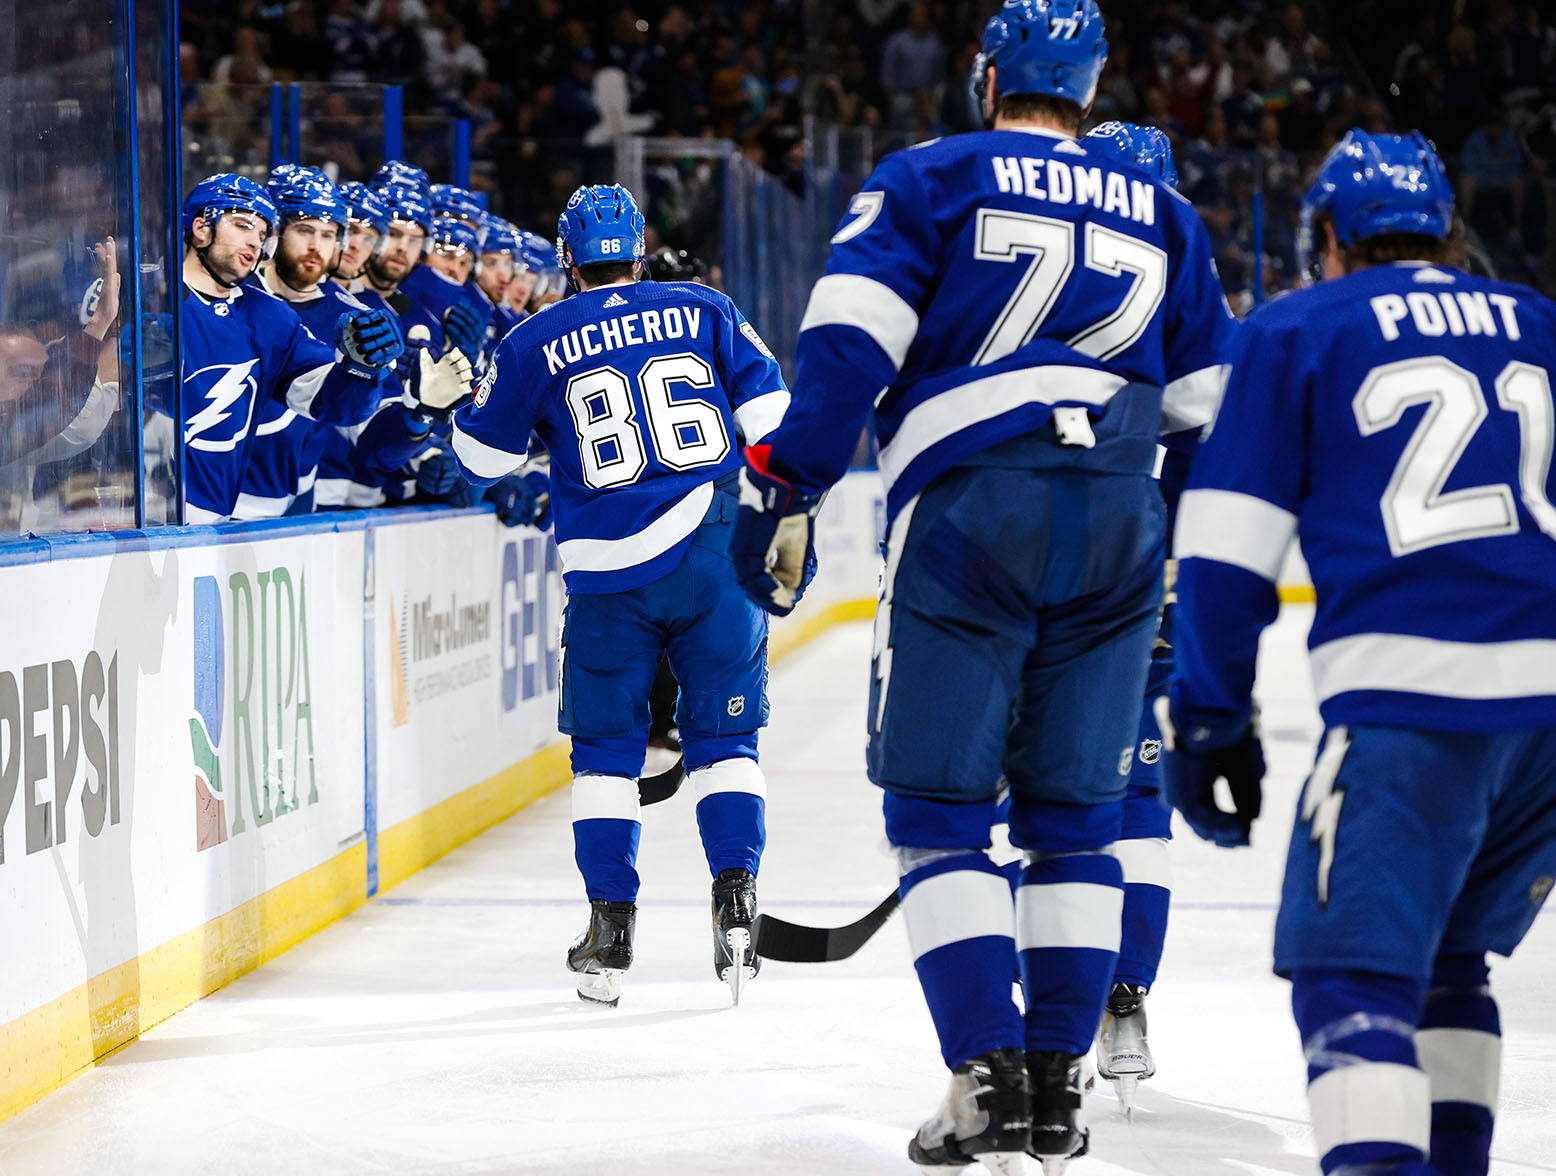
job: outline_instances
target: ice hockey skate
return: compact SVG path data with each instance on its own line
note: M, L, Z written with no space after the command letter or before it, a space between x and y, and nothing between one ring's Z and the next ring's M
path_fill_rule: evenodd
M1155 1075L1155 1065L1148 1043L1146 1014L1144 1009L1145 987L1137 984L1117 983L1112 988L1099 1033L1097 1049L1097 1067L1099 1076L1112 1082L1125 1115L1132 1120L1138 1083Z
M1024 1170L1024 1154L1030 1142L1031 1094L1021 1050L998 1050L971 1059L955 1069L942 1104L908 1144L909 1158L926 1171L939 1172L977 1162L999 1176L1015 1176Z
M614 1007L619 1003L622 975L632 964L636 903L591 900L589 925L568 952L567 967L580 976L577 986L578 996L584 1001Z
M754 876L742 867L722 870L712 885L712 910L715 974L730 987L733 1005L739 1005L745 983L756 976L760 969L761 961L752 944L752 925L758 915ZM740 966L734 966L738 958Z
M1044 1176L1058 1176L1065 1172L1069 1160L1087 1154L1090 1136L1082 1124L1082 1059L1059 1051L1038 1051L1025 1054L1031 1090L1031 1146L1028 1153L1042 1162Z

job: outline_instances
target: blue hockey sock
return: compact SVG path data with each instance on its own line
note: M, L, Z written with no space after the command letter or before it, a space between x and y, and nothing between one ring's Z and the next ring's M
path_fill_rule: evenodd
M1122 919L1122 934L1114 981L1141 985L1148 989L1154 985L1164 946L1169 914L1171 875L1167 840L1163 838L1141 838L1118 841L1113 847L1122 867L1125 891Z
M1425 1162L1430 1141L1431 1099L1427 1074L1416 1065L1415 1029L1426 987L1420 979L1333 968L1301 968L1292 972L1292 1003L1308 1064L1309 1099L1315 1136L1323 1171L1328 1174L1361 1171L1387 1176L1432 1172Z
M640 879L634 865L640 836L639 800L636 780L627 777L590 774L580 774L574 778L572 793L572 818L575 846L575 860L585 882L588 899L618 902L635 902Z
M689 777L698 797L696 811L699 828L710 871L715 878L723 869L744 868L756 875L765 843L765 780L760 768L753 759L740 757L722 760L690 772Z
M1498 1093L1501 1055L1500 1017L1489 987L1489 972L1483 956L1461 955L1438 958L1415 1042L1421 1067L1428 1075L1431 1091L1431 1156L1434 1166L1453 1176L1486 1176Z
M1082 1054L1088 1050L1098 1030L1117 962L1124 894L1122 871L1118 860L1108 852L1084 852L1039 856L1025 867L1016 900L1016 934L1026 1006L1024 1048Z
M1012 998L1012 978L1015 974L1014 911L1008 882L986 854L977 850L924 850L900 848L902 909L918 974L947 1066L952 1069L971 1058L995 1050L1022 1047L1022 1020Z

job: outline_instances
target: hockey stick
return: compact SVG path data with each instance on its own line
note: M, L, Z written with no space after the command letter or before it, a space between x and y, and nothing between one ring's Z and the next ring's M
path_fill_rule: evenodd
M646 806L662 802L675 795L685 778L684 757L678 757L675 763L663 772L640 779L638 785L640 805Z
M774 960L803 963L832 962L851 957L886 923L899 904L899 894L895 889L866 916L842 927L824 928L791 923L768 914L759 914L755 926L755 950L758 955Z

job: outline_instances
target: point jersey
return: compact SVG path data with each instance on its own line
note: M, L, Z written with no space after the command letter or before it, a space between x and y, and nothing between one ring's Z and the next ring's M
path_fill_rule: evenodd
M997 444L1044 428L1057 406L1086 409L1096 444L1065 446L1057 461L1103 471L1151 473L1158 435L1208 423L1222 385L1219 351L1233 323L1215 274L1208 237L1189 203L1147 173L1056 132L1006 129L957 135L887 156L865 184L834 237L826 273L811 293L798 340L795 402L770 441L772 470L808 491L822 490L842 475L873 404L889 519L938 474Z
M1444 731L1487 731L1556 726L1556 511L1552 476L1556 305L1526 288L1420 263L1376 266L1281 297L1244 320L1229 347L1230 377L1214 430L1200 447L1178 517L1179 676L1173 701L1184 722L1211 728L1241 727L1248 717L1259 631L1279 612L1277 581L1292 536L1298 536L1316 591L1316 614L1308 637L1314 685L1326 724L1370 723Z
M501 341L474 400L454 414L453 449L470 481L492 484L523 463L532 429L552 456L551 483L557 543L568 590L589 593L621 592L652 582L674 569L713 500L712 482L738 468L742 444L760 440L781 420L790 399L778 363L729 297L700 284L645 281L584 290L521 321Z

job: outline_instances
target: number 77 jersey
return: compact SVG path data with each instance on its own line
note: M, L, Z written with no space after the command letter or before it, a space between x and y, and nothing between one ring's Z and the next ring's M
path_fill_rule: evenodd
M1086 410L1096 443L1055 447L1055 463L1123 474L1151 472L1158 434L1205 425L1222 388L1219 352L1233 324L1214 269L1208 237L1189 203L1146 172L1058 133L1007 129L954 136L888 156L868 180L834 238L826 273L813 290L798 339L796 397L783 424L770 439L772 471L809 491L821 490L842 475L867 414L874 408L889 518L940 472L1006 440L1042 430L1061 406Z
M739 468L741 445L764 438L781 419L790 400L778 364L755 330L726 295L697 284L647 281L585 290L522 321L500 343L472 403L459 409L453 420L453 449L467 478L480 485L494 482L523 463L532 429L551 454L551 492L558 548L568 591L587 593L621 592L650 583L675 569L714 500L713 482Z
M1278 611L1276 581L1293 534L1299 537L1318 598L1308 644L1316 694L1327 725L1368 723L1448 731L1490 731L1556 725L1556 511L1551 500L1556 419L1550 374L1556 361L1556 306L1532 290L1419 263L1374 266L1274 301L1241 324L1229 350L1230 378L1213 432L1200 447L1177 520L1179 680L1173 695L1184 724L1234 723L1247 715L1259 631Z

